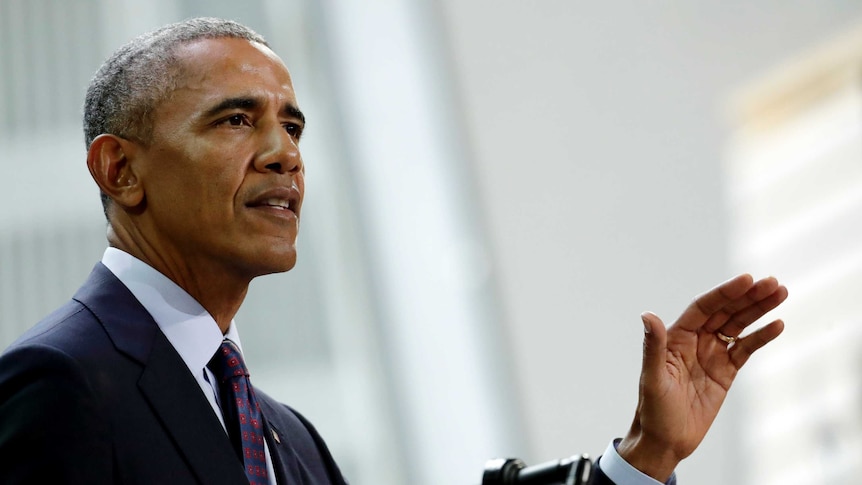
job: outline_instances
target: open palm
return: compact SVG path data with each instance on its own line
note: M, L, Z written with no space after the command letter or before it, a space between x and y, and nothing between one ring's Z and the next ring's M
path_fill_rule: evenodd
M753 353L777 337L783 330L783 321L776 320L744 337L740 336L745 329L787 298L787 289L771 277L755 282L750 275L744 274L736 277L697 297L671 327L666 329L659 317L651 313L642 314L645 330L644 357L640 383L639 402L631 429L618 447L619 454L637 469L661 481L666 481L678 463L693 452L703 439L715 418L737 373Z

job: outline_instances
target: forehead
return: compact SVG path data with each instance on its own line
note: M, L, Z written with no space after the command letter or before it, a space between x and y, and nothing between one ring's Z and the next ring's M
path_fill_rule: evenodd
M229 38L202 39L179 46L174 53L179 66L173 98L188 96L213 98L240 93L278 98L271 100L280 103L295 103L295 97L291 78L288 70L283 62L274 52L264 45L243 39Z

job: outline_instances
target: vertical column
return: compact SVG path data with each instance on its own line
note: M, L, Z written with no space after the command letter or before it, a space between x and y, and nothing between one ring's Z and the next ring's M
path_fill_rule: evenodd
M489 270L482 239L463 188L468 174L452 132L459 124L445 96L445 67L434 50L424 3L395 0L355 1L325 2L335 74L342 81L336 88L342 105L349 160L359 200L359 225L369 241L371 265L382 315L385 350L398 396L411 484L472 483L479 479L484 461L501 450L519 449L514 394L501 391L508 385L500 369L504 368L489 295Z

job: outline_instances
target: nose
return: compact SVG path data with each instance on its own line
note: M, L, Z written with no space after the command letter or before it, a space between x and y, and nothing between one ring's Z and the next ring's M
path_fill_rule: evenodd
M288 133L281 124L275 123L272 127L261 134L261 147L255 158L254 165L255 169L261 172L294 173L302 171L303 163L297 140Z

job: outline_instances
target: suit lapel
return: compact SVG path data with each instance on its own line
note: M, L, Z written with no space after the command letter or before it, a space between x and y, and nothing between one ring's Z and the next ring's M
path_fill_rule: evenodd
M277 483L290 483L288 477L300 477L301 475L295 452L292 448L289 441L289 436L280 429L276 427L268 417L272 417L278 415L276 410L272 408L268 399L264 396L262 392L256 392L256 396L260 406L266 424L264 434L270 454L274 470L276 475Z
M152 348L152 354L139 382L139 388L176 442L180 451L203 484L229 484L244 483L246 477L234 451L211 407L201 394L199 386L189 373L181 359L166 339L160 333Z
M269 456L272 462L273 469L276 476L276 483L288 483L288 473L286 467L286 461L296 462L294 456L285 456L282 446L282 441L287 437L269 423L264 416L264 422L266 423L264 435L269 451Z
M143 369L138 385L143 396L174 440L179 451L203 484L233 484L247 482L244 471L219 421L184 362L162 333L153 319L128 290L106 267L99 263L74 298L86 306L98 318L117 349L142 365Z

